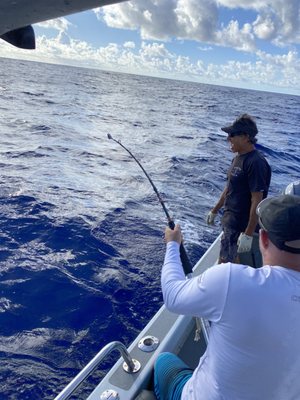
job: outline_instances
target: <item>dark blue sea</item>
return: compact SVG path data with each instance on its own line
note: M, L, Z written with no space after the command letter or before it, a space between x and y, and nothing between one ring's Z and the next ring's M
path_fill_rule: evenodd
M154 192L139 167L119 145L107 139L108 133L128 147L141 162L160 192L170 213L182 225L186 249L193 264L220 233L220 225L210 229L205 222L206 214L218 198L225 184L226 172L232 158L225 134L219 129L245 111L256 117L259 130L258 147L266 156L273 170L270 194L280 193L288 183L300 178L300 97L278 94L63 66L2 59L0 85L0 390L0 400L52 399L105 344L117 339L129 345L162 304L160 285L160 272L164 254L163 234L166 218ZM75 398L84 399L92 383L98 380L117 357L115 353Z

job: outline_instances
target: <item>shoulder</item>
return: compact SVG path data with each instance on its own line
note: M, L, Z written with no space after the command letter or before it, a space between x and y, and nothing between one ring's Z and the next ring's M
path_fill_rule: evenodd
M236 282L239 287L242 282L248 282L251 284L258 281L262 281L268 278L272 272L270 267L266 266L256 269L252 267L241 264L225 263L216 265L208 269L198 277L199 281L211 284L222 285L227 281L230 281L230 285Z
M223 263L225 264L220 264L213 266L209 268L198 277L199 280L199 284L209 285L220 286L224 286L225 281L229 281L231 272L232 264L230 263Z
M261 160L266 161L265 157L264 156L259 150L255 149L254 150L246 154L246 155L245 159L248 160L259 160L259 161Z
M254 273L255 269L247 266L238 264L227 263L213 266L207 270L198 277L198 288L201 293L205 293L205 298L215 299L214 300L222 298L223 303L225 304L228 294L232 295L242 293L240 292L250 285L251 275Z
M249 153L249 160L254 160L252 161L260 163L264 164L269 165L267 160L263 153L260 151L256 149Z
M247 154L244 160L244 166L247 168L253 168L253 169L257 168L261 168L268 169L270 168L268 163L266 159L263 154L259 151L255 149L251 152Z
M269 266L265 266L256 269L250 266L234 264L232 267L230 275L230 286L231 290L239 292L243 292L247 288L252 290L254 288L263 287L266 282L271 279L274 274L273 269Z

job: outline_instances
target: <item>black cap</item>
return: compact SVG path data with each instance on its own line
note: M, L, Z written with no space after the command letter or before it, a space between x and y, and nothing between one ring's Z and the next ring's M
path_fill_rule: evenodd
M259 223L263 230L267 232L272 243L281 250L296 254L300 254L300 196L288 195L281 195L281 196L264 199L257 207L256 211L259 218Z
M249 136L254 137L258 132L258 130L255 122L250 115L246 114L243 114L235 120L233 124L226 127L222 127L221 130L222 130L231 136L235 136L244 134L248 134Z

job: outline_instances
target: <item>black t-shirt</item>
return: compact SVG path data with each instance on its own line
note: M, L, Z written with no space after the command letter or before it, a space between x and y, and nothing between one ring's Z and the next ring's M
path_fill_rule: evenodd
M222 224L227 227L241 231L244 231L248 224L251 205L251 192L263 192L263 198L267 197L269 187L271 178L271 168L262 154L256 150L250 152L242 155L237 155L233 160L230 168L228 172L228 183L227 181L228 190L224 205L224 212L222 220Z

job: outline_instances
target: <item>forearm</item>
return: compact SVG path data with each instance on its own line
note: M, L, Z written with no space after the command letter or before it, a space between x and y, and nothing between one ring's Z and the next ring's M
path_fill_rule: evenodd
M193 309L193 300L197 299L197 284L194 279L187 280L184 273L180 259L179 248L179 244L173 241L167 244L166 254L162 271L161 282L163 296L165 305L168 310L180 314L191 314Z
M228 190L227 186L226 186L221 195L220 198L217 203L212 209L211 211L216 214L219 210L223 207Z
M179 249L180 245L175 241L171 241L167 243L166 250L162 272L161 281L163 287L171 280L185 280L185 277L181 262Z

